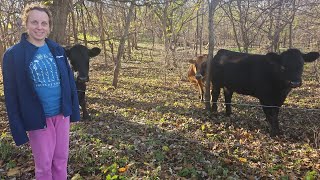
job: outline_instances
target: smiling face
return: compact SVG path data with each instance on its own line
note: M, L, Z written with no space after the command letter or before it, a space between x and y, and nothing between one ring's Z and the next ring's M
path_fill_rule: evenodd
M28 17L26 23L26 27L28 35L28 41L33 44L37 46L41 46L45 43L45 39L48 35L50 31L49 17L47 13L43 11L35 10L31 10L28 15Z

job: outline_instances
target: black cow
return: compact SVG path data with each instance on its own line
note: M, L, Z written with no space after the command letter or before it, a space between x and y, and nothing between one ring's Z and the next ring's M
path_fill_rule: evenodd
M265 55L261 55L241 53L220 49L210 62L210 80L213 86L213 89L211 93L213 102L212 107L213 112L217 112L217 101L220 93L220 89L223 87L226 106L226 113L229 117L231 113L231 100L234 92L241 94L248 95L258 98L266 116L266 119L270 125L270 134L272 137L280 134L278 117L279 109L283 104L288 94L292 89L302 85L302 79L303 66L305 62L311 62L319 58L319 52L311 52L307 54L303 54L297 49L289 49L279 54L273 53L269 53ZM210 111L210 102L206 102L206 109Z
M69 48L65 48L66 52L72 66L73 71L77 73L76 77L76 83L78 94L79 103L81 107L83 115L83 119L90 119L90 116L87 110L86 105L85 94L86 88L86 84L89 80L89 62L90 58L94 57L100 54L101 50L100 48L95 47L91 49L89 49L85 46L78 44Z

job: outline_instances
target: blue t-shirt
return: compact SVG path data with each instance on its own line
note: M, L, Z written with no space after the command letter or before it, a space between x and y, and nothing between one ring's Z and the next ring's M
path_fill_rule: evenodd
M30 71L30 78L32 79L35 89L44 109L46 117L51 117L60 114L61 110L61 92L60 79L58 69L55 60L52 55L47 45L47 43L39 48L32 61L31 62L29 67Z

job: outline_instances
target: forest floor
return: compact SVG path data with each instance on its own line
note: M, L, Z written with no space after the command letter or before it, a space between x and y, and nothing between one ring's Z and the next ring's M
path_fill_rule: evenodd
M69 178L73 180L118 179L247 179L252 180L261 179L310 179L320 179L320 84L315 75L315 66L320 66L313 63L305 66L305 71L303 75L304 84L290 93L279 115L280 125L284 135L274 138L270 138L264 114L261 108L253 105L258 105L258 100L247 96L234 95L233 102L239 104L233 106L233 114L229 117L224 116L224 105L219 103L219 114L214 116L207 113L204 109L204 104L199 101L197 91L187 80L188 60L192 58L190 54L182 52L176 56L178 66L166 68L164 57L160 51L151 51L145 48L138 51L134 51L130 60L125 59L122 63L117 89L112 87L113 69L105 65L102 55L92 60L87 93L87 104L93 120L71 124L70 153L68 170ZM34 167L30 148L26 145L19 147L15 146L9 131L7 118L5 110L2 77L0 83L0 128L1 132L0 143L0 179L34 179Z

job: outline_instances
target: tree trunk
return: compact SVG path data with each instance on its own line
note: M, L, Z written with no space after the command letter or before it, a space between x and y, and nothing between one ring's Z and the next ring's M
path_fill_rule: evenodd
M133 45L133 42L131 41L132 35L129 35L128 39L127 37L127 48L128 60L132 59L131 58L132 49L131 49Z
M195 54L196 58L198 55L198 47L200 43L199 41L201 40L199 38L200 34L199 36L200 32L200 24L199 20L200 16L199 18L199 13L200 9L197 10L196 19L196 33L195 40L196 38L195 50Z
M243 52L248 53L250 43L249 42L248 32L247 23L248 25L247 18L247 10L241 6L243 6L243 1L241 0L237 0L237 5L239 12L239 21L241 37L243 44ZM249 5L249 0L248 2L248 7Z
M162 28L164 41L165 51L165 71L167 70L167 66L169 65L168 55L169 51L169 39L167 29L167 21L168 11L168 7L169 5L168 0L165 0L165 5L163 13L162 22ZM166 83L167 77L167 72L165 72L164 75L164 83Z
M283 14L282 13L282 8L283 0L279 0L277 10L275 17L274 32L272 33L269 32L269 38L271 38L271 43L270 47L271 51L275 52L279 52L280 50L279 48L280 34L282 31L285 25L283 24L281 24L281 18ZM272 31L272 28L269 29ZM271 34L273 35L270 36L270 34Z
M208 55L207 74L205 89L205 99L206 109L209 110L211 109L210 104L211 99L210 92L210 83L211 71L210 73L211 60L213 59L214 43L214 21L213 23L214 17L215 9L218 4L220 0L208 0L209 12L208 20L209 28L208 26L209 32L209 40Z
M132 37L133 37L132 40L132 49L135 48L133 49L138 50L138 36L137 38L138 32L137 31L136 24L134 28L134 33ZM137 19L137 10L135 7L134 20L135 22Z
M65 39L66 34L67 20L68 14L70 11L70 4L73 3L69 0L57 0L53 1L52 11L53 19L53 26L52 31L49 37L55 41L60 44L65 44L66 42L66 37Z
M234 38L236 42L239 52L241 52L241 45L239 41L239 39L237 33L235 22L234 16L232 12L232 10L231 3L233 2L229 2L228 5L228 11L230 14L229 13L229 18L231 22L233 32L234 36Z
M204 11L203 13L204 9L204 3L201 3L201 21L200 26L200 30L199 34L200 32L200 38L199 36L200 40L200 47L199 45L200 52L198 53L202 54L203 42L203 31L204 17Z
M108 57L107 53L106 42L105 42L106 40L104 28L103 11L103 3L95 3L96 13L96 15L98 19L99 23L100 39L100 43L103 49L105 65L108 67L107 57ZM99 8L98 6L99 4Z
M83 8L81 5L80 9L80 13L81 17L82 28L84 40L84 44L87 48L87 37L86 26L85 28L86 22L85 24L84 17ZM83 5L84 7L84 2Z
M73 31L74 43L77 44L78 44L78 40L79 42L78 37L78 32L76 20L74 11L72 9L71 12L72 26Z
M289 27L289 38L288 36L289 42L289 48L292 48L293 46L293 41L292 43L293 37L293 22L295 17L296 7L296 0L293 0L293 8L292 6L293 11L293 15L290 22Z
M129 30L130 26L131 18L133 14L134 5L134 1L132 1L130 5L129 13L128 14L126 18L125 26L124 31L119 44L117 56L115 62L114 72L114 76L112 84L115 88L117 88L118 82L118 78L121 66L121 60L122 54L123 56L125 41L127 37L128 39Z

